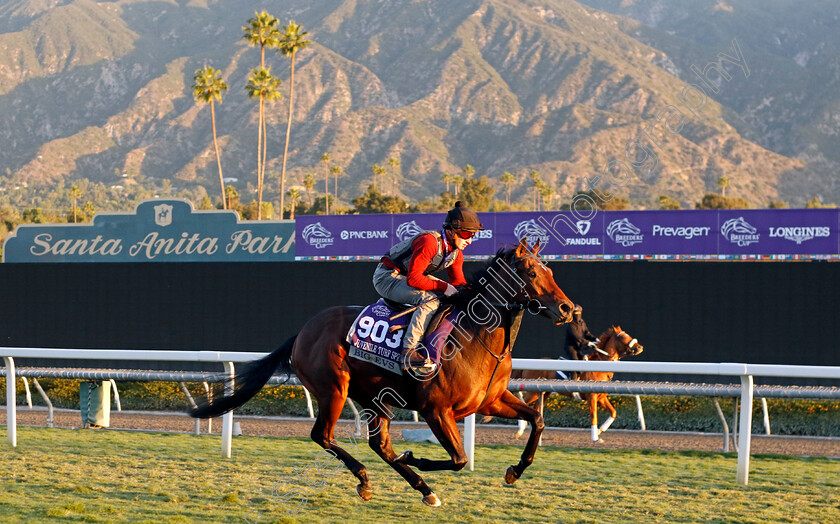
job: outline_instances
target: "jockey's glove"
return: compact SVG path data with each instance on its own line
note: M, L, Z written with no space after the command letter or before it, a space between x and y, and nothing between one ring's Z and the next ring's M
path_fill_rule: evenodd
M453 295L457 293L458 291L456 287L452 285L447 283L447 287L444 292L444 295L448 297Z

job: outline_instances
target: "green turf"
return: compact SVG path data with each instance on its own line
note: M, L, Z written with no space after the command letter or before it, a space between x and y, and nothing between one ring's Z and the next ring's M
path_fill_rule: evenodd
M505 486L502 477L505 468L519 459L520 446L478 446L475 472L425 472L424 477L444 502L440 509L422 506L419 495L373 453L362 440L354 455L366 464L374 487L374 500L365 504L354 494L355 479L342 468L332 477L321 472L332 465L317 462L318 447L307 439L235 437L232 459L221 459L219 436L35 428L21 427L17 449L1 444L0 522L116 522L183 523L246 522L245 518L259 516L259 522L392 522L398 519L413 522L588 522L596 523L677 522L774 522L840 522L840 460L804 459L773 456L753 456L749 487L735 484L736 455L722 453L576 450L547 447L539 449L535 462L514 486ZM271 489L280 480L280 495L299 489L308 499L293 517L286 514L300 499L277 502ZM416 455L436 459L447 458L440 446L411 443ZM306 485L298 473L307 468L314 487ZM398 451L407 448L406 442L395 442Z

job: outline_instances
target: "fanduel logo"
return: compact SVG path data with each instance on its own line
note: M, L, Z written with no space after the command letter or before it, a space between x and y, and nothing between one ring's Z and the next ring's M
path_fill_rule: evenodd
M334 240L331 233L319 222L308 225L302 230L302 236L307 243L318 249L320 249L333 244Z
M343 240L348 240L359 239L363 240L372 239L388 239L388 231L380 230L366 230L354 231L342 230L339 237Z
M757 243L760 239L760 235L755 227L752 226L742 217L727 220L721 227L721 234L729 241L736 244L741 247L746 247L753 243Z
M710 227L697 226L689 227L670 227L657 225L653 225L652 232L654 236L677 237L681 237L689 240L695 237L704 236L708 236L711 229Z
M826 226L806 227L769 227L769 236L772 238L783 238L801 244L802 242L810 240L816 237L830 237L830 227Z
M538 240L542 246L545 247L549 240L549 235L547 230L538 225L534 219L520 222L514 227L514 234L518 240L525 238L527 243L531 246L534 246Z
M644 236L639 228L632 224L626 217L622 219L613 221L607 226L607 233L611 240L622 245L624 247L629 247L644 241Z
M579 235L583 236L583 238L572 238L566 239L566 245L581 246L601 246L600 238L596 237L584 237L589 231L591 227L591 221L580 220L575 223Z

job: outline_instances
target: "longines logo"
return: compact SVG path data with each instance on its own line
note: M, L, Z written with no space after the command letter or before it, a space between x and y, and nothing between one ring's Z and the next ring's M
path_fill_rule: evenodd
M334 243L334 239L331 233L320 222L316 222L305 227L302 232L302 236L306 242L318 249L321 249Z
M817 237L830 237L830 227L826 226L817 226L815 227L769 227L769 234L770 238L784 238L788 240L793 241L799 244Z
M525 238L528 244L534 246L538 240L542 246L545 247L549 240L549 234L547 230L537 224L535 220L531 220L519 222L514 228L514 234L518 240L519 239Z
M721 234L729 241L736 244L740 247L746 247L753 243L757 243L760 239L760 234L758 234L757 229L751 225L742 217L738 217L725 221L721 227Z

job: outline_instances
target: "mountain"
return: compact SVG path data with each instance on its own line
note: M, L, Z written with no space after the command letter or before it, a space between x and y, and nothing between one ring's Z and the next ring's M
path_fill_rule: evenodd
M679 95L698 80L686 74L691 64L705 64L732 47L725 29L704 41L685 18L706 13L687 2L589 1L589 6L569 0L420 0L290 0L272 12L284 25L290 18L303 25L314 45L298 54L295 76L295 106L288 162L287 187L314 173L322 189L324 166L319 160L325 151L347 176L339 182L339 198L346 204L372 183L372 164L387 166L391 156L401 160L395 179L384 182L384 189L416 202L443 192L442 173L458 173L468 163L492 179L505 199L499 177L504 170L518 173L512 196L523 203L530 202L531 184L525 173L535 168L557 195L555 206L568 200L612 160L634 161L637 165L615 191L638 206L653 206L664 193L689 206L716 188L722 174L730 180L729 194L743 197L756 207L780 199L800 204L822 186L837 153L829 149L833 99L803 100L804 88L785 93L784 86L804 84L796 54L764 51L750 40L741 47L751 76L727 62L733 78L694 115ZM230 88L215 110L224 170L247 200L256 179L256 104L244 94L249 72L259 61L259 51L244 44L241 27L264 5L255 1L176 0L9 0L0 3L0 116L0 166L6 174L4 183L46 189L84 177L111 187L110 199L135 198L143 182L164 181L174 189L218 195L218 177L212 145L209 108L197 106L191 96L192 75L205 64L221 70ZM277 199L287 112L286 100L268 106L267 199ZM267 62L288 91L289 59L267 51ZM683 117L671 119L672 133L655 120L668 105L682 110ZM771 101L762 103L762 81L778 73ZM646 20L628 6L660 6L661 15ZM831 64L832 50L825 46L808 60ZM833 86L830 68L815 68L827 83ZM686 27L684 35L669 27ZM612 180L625 176L613 170Z

